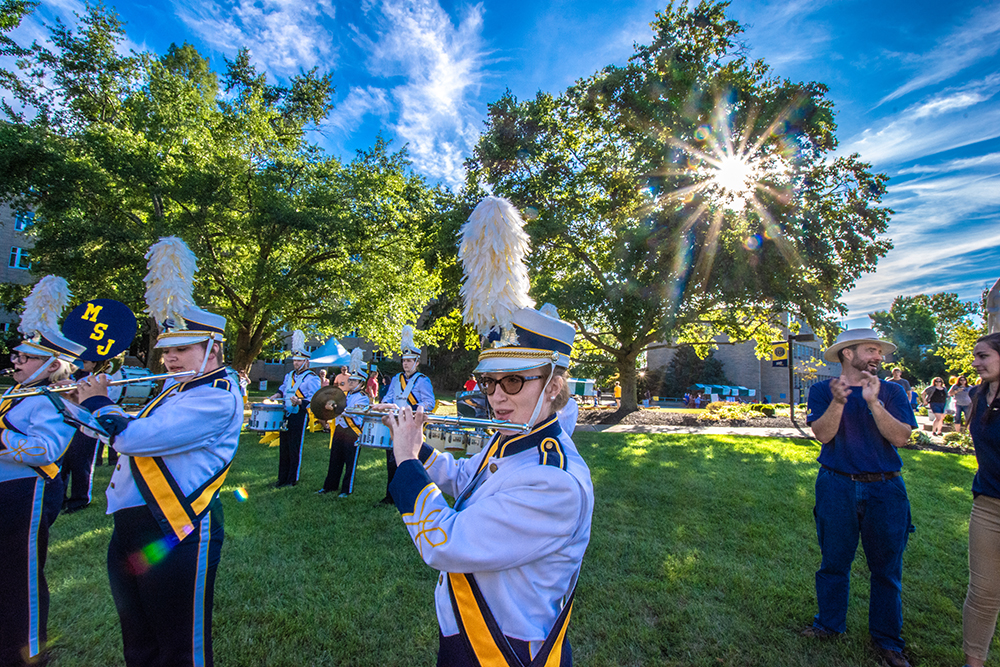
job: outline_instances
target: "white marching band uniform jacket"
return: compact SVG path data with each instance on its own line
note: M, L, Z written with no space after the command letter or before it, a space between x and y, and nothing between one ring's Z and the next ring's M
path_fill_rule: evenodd
M486 601L504 635L530 642L532 652L545 640L575 586L590 535L594 496L589 469L570 438L561 429L554 415L527 434L510 436L503 441L497 433L483 451L468 459L458 459L423 445L418 462L411 459L400 464L390 489L414 543L425 563L441 572L435 592L436 611L442 635L451 636L460 632L450 597L448 573L473 573ZM455 497L455 508L450 507L441 493Z
M407 380L402 372L393 377L383 399L383 403L393 403L401 407L408 403L415 412L418 406L423 406L426 413L430 414L434 410L436 402L431 381L427 376L416 372ZM412 382L412 389L407 399L402 398L409 387Z
M0 404L0 482L18 479L39 477L51 480L60 471L55 463L65 452L76 429L64 421L63 417L48 398L41 395L19 399L4 399ZM42 383L25 386L17 385L8 392L32 389Z
M296 373L294 369L286 374L283 381L278 390L283 396L285 413L289 415L298 413L300 408L306 409L313 395L321 386L320 378L310 368L300 373ZM302 399L303 403L297 406L292 404L291 399L294 395Z
M370 400L363 387L363 386L354 391L350 391L346 396L346 405L345 409L358 410L363 410L370 406ZM344 428L349 428L356 434L360 434L363 426L363 419L350 417L340 414L335 421L335 425Z
M161 393L143 408L137 417L128 416L122 408L103 396L85 400L85 405L112 435L112 444L121 456L106 493L108 504L107 513L112 514L121 509L148 504L139 489L131 461L148 461L157 458L163 463L183 496L189 496L222 473L214 490L221 486L227 468L234 456L243 422L243 401L238 382L230 376L227 368L221 368L183 382L168 379Z

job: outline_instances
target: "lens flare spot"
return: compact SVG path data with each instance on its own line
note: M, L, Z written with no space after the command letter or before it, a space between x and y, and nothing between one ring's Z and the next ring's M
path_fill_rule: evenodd
M537 208L530 206L523 208L522 213L524 219L529 220L534 220L539 217L539 213Z
M752 251L756 250L760 248L762 243L762 239L759 234L755 234L746 238L744 242L744 247L748 250Z
M707 140L711 134L711 128L706 125L702 125L695 130L694 135L695 140L699 142L703 142Z
M238 487L234 492L234 496L238 502L244 502L248 499L249 495L245 487Z
M132 553L128 558L128 562L133 574L139 575L144 573L154 566L161 562L178 542L177 538L171 539L166 537L148 544L137 552Z

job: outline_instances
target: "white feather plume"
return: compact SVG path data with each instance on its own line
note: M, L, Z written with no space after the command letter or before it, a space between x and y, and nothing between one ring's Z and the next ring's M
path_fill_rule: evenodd
M60 331L60 320L62 312L68 304L71 296L67 281L60 277L48 275L42 278L34 287L31 292L24 300L24 310L22 314L19 330L28 337L32 337L37 332L49 331L56 332Z
M405 325L402 330L401 337L401 350L404 351L417 349L414 343L414 328L410 325Z
M173 320L177 328L183 328L184 324L183 313L195 306L193 298L194 278L197 268L197 258L184 242L179 237L163 237L149 249L146 255L148 272L145 278L147 311L161 326L168 320Z
M305 352L305 334L300 330L294 330L292 334L291 351L294 353L301 353Z
M542 314L555 319L559 319L558 310L556 306L550 303L545 303L539 310L541 314Z
M363 363L363 351L361 347L357 347L352 350L348 368L350 373L356 373L361 370Z
M534 307L534 302L528 295L530 285L524 260L530 249L528 235L523 229L524 221L511 203L504 198L488 197L478 204L460 231L459 258L462 262L465 276L460 292L464 300L463 319L485 337L490 331L508 327L515 312L525 307Z

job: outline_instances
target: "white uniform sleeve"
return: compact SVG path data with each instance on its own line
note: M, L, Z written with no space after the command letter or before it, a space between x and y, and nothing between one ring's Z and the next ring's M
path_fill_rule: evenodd
M419 404L424 407L425 413L432 413L435 407L436 402L431 381L426 376L421 375L415 384L412 393Z
M537 560L557 550L576 532L585 506L585 492L576 479L558 467L539 465L526 468L506 478L502 489L457 512L448 505L437 485L429 481L417 494L410 512L403 512L403 520L423 560L431 567L444 572L480 572L506 570ZM405 461L396 472L409 475L422 470L417 461ZM398 494L394 479L393 498Z
M321 382L318 376L311 373L303 380L300 386L300 389L306 402L309 402L314 394L321 387Z
M12 428L5 428L0 434L0 459L7 461L34 467L41 467L55 462L65 451L74 432L74 428L66 424L47 398L41 397L32 397L24 399L10 411L18 411L17 418L18 423L26 417L28 426L21 432ZM12 421L15 415L11 413Z
M206 392L218 393L225 390L211 387L200 387L178 394L168 410L164 409L154 410L146 417L131 420L126 428L114 438L113 446L121 454L141 456L159 456L181 453L204 447L206 433L224 434L231 424L235 410L242 410L242 405L237 406L235 397L231 392L225 391L227 398L221 401L215 396L206 401Z

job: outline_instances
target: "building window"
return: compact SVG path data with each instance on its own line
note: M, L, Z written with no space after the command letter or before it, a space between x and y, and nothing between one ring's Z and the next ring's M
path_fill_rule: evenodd
M27 250L17 247L12 247L11 250L9 263L9 267L20 269L29 269L30 265L29 254Z
M14 227L15 231L24 231L30 227L33 224L34 212L28 211L15 214L14 221Z
M9 322L6 322L2 323L2 331L7 332L9 332L11 327L11 323Z
M376 350L372 352L372 362L374 363L381 362L385 357L384 353L380 350Z

